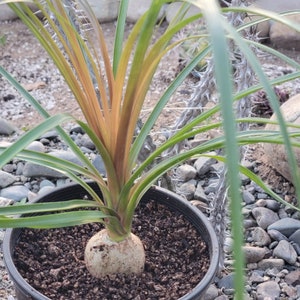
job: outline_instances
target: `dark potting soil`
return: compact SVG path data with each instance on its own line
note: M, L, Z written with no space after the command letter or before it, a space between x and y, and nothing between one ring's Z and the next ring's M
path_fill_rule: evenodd
M137 209L132 231L142 239L146 253L146 263L144 272L139 276L134 275L126 276L118 274L101 280L92 277L85 268L84 259L84 249L88 239L101 228L101 225L91 224L67 228L46 230L37 230L25 229L15 250L15 263L22 276L36 289L51 299L55 300L124 299L133 299L137 300L150 299L168 300L180 298L191 290L204 276L209 266L209 258L208 249L204 241L198 235L195 229L179 213L175 214L164 206L150 202L146 205Z

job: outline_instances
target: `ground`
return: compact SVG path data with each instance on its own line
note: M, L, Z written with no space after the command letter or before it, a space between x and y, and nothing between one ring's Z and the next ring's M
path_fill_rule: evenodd
M0 24L0 36L4 35L6 39L5 45L0 45L0 64L14 76L28 90L37 98L52 115L58 112L68 112L81 119L83 118L80 110L71 93L56 68L46 53L29 31L18 19L12 22L4 22ZM0 117L9 121L21 131L26 130L41 121L42 119L34 109L2 78L0 78ZM162 62L152 84L146 100L143 112L145 116L150 112L159 97L173 79L180 67L179 60L179 50L177 49L170 52L169 54ZM161 131L174 125L174 113L178 116L184 107L184 103L191 95L195 84L195 80L191 75L178 90L172 99L169 106L164 110L163 115L159 122L156 126L156 130ZM286 64L276 58L268 56L264 56L260 58L263 64L274 66L273 73L275 73L281 68L287 68ZM103 29L109 49L112 50L113 44L115 22L103 24ZM263 154L259 151L253 151L252 155L260 153L257 158L263 161L260 165L262 174L268 174L269 180L273 183L278 179L276 173L274 178L270 178L271 174L263 158ZM280 50L285 54L299 62L300 62L300 53L294 51ZM300 92L300 83L293 86L292 94ZM128 34L133 25L128 23L126 33Z

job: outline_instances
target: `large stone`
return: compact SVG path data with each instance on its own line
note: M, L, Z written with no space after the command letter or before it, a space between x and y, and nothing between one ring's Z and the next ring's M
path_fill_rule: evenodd
M256 263L262 260L266 254L266 249L258 247L246 246L243 247L243 248L245 256L246 263Z
M2 21L13 20L17 18L17 15L7 6L9 5L3 4L0 6L1 10L0 8L0 21Z
M24 167L23 171L23 175L27 177L46 177L61 178L66 177L66 174L60 172L50 168L46 166L35 164L36 163L27 162ZM57 150L53 151L48 153L48 154L60 159L68 161L78 165L82 166L82 163L73 152L69 151Z
M273 223L268 227L268 231L272 230L276 230L280 232L282 234L287 237L289 237L296 231L300 229L300 220L295 219L291 218L287 217L289 218L284 218L277 221Z
M4 188L0 191L0 197L1 197L13 200L13 201L18 202L27 198L29 191L27 187L21 185L17 185L15 186L11 186Z
M97 18L100 22L107 22L112 21L117 19L118 12L119 8L120 0L88 0L89 4L92 8Z
M288 26L278 22L274 22L276 23L271 24L270 29L270 34L269 32L270 40L271 44L277 48L293 50L300 50L300 32L296 32L298 31L292 29ZM300 14L295 15L287 16L288 19L300 25ZM300 7L300 1L299 3L299 9Z
M0 134L3 135L10 135L16 131L17 131L16 127L12 124L6 120L0 118Z
M290 46L293 42L293 37L296 33L291 29L276 22L270 21L265 21L257 24L254 28L260 38L268 38L272 36L271 40L273 44L277 47L282 48L286 48L291 49ZM258 8L278 13L287 11L300 9L300 0L275 0L256 0L253 5L250 6L250 8ZM245 22L254 21L261 19L263 17L256 15L250 15L246 19L245 17ZM288 44L284 44L284 40L288 40Z
M291 244L287 241L285 240L281 240L276 247L273 252L273 255L276 257L283 259L288 263L292 265L294 265L297 259L297 254L295 250Z
M252 211L252 215L253 215L257 223L261 228L265 229L270 225L275 222L278 221L279 218L277 214L271 210L267 208L263 207L255 207Z
M166 19L169 24L174 18L177 14L181 8L182 4L181 2L175 2L170 4L169 4L166 9ZM200 13L200 9L197 7L193 5L191 5L191 6L188 10L185 15L185 18L187 18L199 13Z
M257 287L257 299L279 299L280 291L280 287L278 283L274 281L269 281L261 283Z
M264 151L268 164L273 167L276 171L286 178L287 180L292 181L290 170L286 153L284 145L276 144L265 143L263 146ZM284 103L281 107L281 111L286 121L293 123L300 126L300 94L297 94ZM294 150L298 166L300 166L300 148L295 147ZM277 125L271 124L267 124L265 130L279 130ZM274 114L271 118L272 121L276 120L276 116ZM290 132L298 130L296 129L290 129L289 128Z
M8 186L12 184L16 181L16 177L13 175L9 173L5 172L1 170L0 171L0 188L3 188Z
M135 23L149 8L152 2L152 0L142 0L144 1L138 0L140 1L134 0L129 0L127 17L127 21ZM163 8L159 14L158 18L160 19L164 16L165 12L165 8L166 6L164 4ZM96 1L98 0L94 0ZM107 0L109 1L111 0Z
M275 0L277 1L271 0L256 0L255 3L256 6L263 9L269 10L275 12L283 12L291 10L295 10L300 8L300 4L299 0Z
M13 20L17 18L17 15L9 8L7 4L1 4L0 7L0 21L4 21ZM30 8L31 7L35 12L37 10L35 6L32 4L28 4Z

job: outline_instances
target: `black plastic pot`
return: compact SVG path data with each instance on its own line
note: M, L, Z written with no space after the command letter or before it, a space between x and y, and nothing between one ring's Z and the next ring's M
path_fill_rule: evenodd
M196 300L201 299L209 285L212 281L218 268L219 258L219 246L216 235L211 225L203 213L188 202L177 195L165 189L154 187L149 190L143 197L142 202L146 202L150 200L154 200L166 206L171 210L178 211L185 216L185 218L191 222L202 237L206 242L208 246L210 255L210 265L206 275L191 292L180 298L180 300ZM18 300L27 300L31 299L42 300L49 300L49 298L43 295L28 284L15 267L13 260L14 250L15 245L23 229L7 229L3 242L3 249L4 261L9 274L15 286L16 294ZM63 199L68 200L83 197L87 192L80 186L76 184L71 184L54 190L54 191L46 195L40 197L35 201L38 202L60 201ZM95 183L90 183L95 190L100 193L99 189Z

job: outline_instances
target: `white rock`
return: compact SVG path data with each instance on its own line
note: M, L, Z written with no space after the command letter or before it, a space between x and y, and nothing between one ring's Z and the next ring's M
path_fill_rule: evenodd
M269 165L271 166L278 172L288 180L292 182L292 178L290 172L287 158L284 145L276 144L265 143L263 146L265 156ZM300 93L291 98L281 105L281 111L286 121L296 124L296 125L300 125ZM298 166L300 166L300 148L295 147L294 150ZM267 130L278 130L278 126L271 124L267 124L265 128ZM273 114L270 120L276 120L275 114ZM297 129L289 129L291 133Z
M26 149L29 150L40 152L44 152L46 151L45 147L41 142L37 141L32 141L34 142L30 143Z

